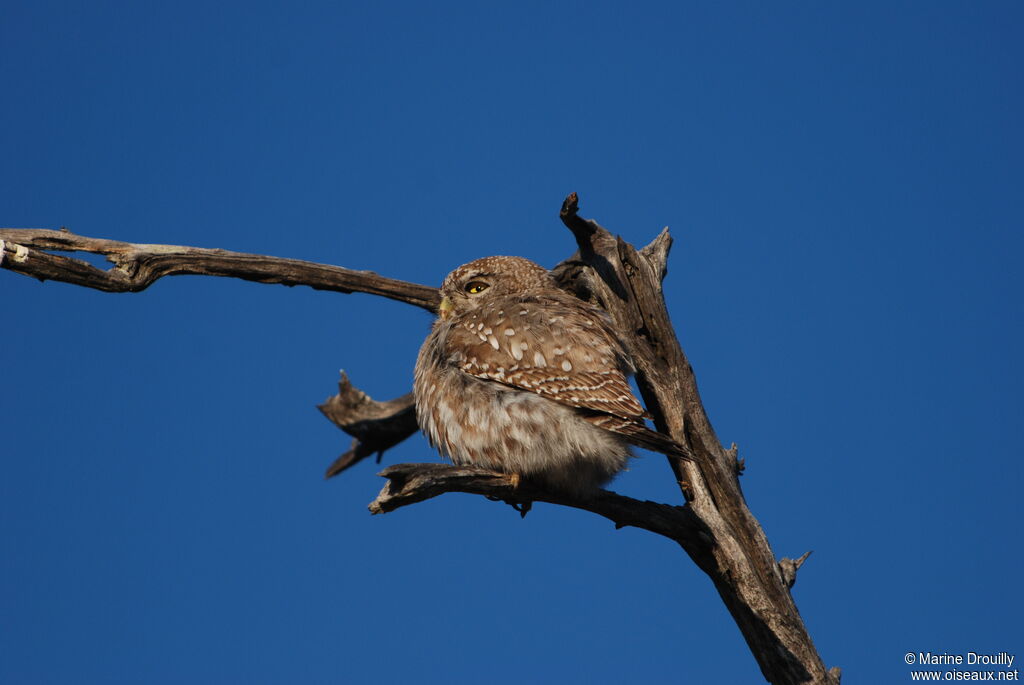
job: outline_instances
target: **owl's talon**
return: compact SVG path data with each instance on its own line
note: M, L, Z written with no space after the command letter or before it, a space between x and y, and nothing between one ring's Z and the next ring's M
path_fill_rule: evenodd
M508 502L509 505L518 512L520 513L521 518L525 518L527 514L532 508L533 501L518 502L520 503L512 502Z

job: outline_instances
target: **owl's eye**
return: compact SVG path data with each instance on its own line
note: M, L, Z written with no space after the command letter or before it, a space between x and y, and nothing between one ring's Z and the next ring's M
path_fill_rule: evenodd
M466 284L464 288L465 291L470 294L478 294L485 290L489 287L489 284L482 281L476 280L477 281L472 281Z

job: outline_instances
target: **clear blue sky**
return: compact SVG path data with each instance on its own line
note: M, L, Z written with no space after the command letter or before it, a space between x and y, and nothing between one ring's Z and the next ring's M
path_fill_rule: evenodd
M793 592L826 664L842 666L849 683L909 683L906 651L1011 652L1024 662L1021 523L1022 251L1024 168L1024 8L1014 2L820 3L225 3L14 2L0 9L0 225L57 228L128 241L195 245L310 259L435 285L454 266L488 254L520 254L551 267L574 250L556 215L563 196L578 190L583 213L640 245L668 224L676 237L666 298L718 434L746 457L745 493L780 558L814 550ZM405 393L428 314L379 299L206 278L168 278L140 295L111 295L0 272L0 432L0 681L7 683L477 683L651 683L759 683L756 664L710 583L672 543L580 512L538 505L526 519L481 498L454 494L379 518L365 511L382 482L369 462L328 483L321 472L349 443L314 407L334 390L339 367L379 400ZM639 498L678 501L665 460L647 454L612 487ZM385 455L386 462L436 460L421 436Z

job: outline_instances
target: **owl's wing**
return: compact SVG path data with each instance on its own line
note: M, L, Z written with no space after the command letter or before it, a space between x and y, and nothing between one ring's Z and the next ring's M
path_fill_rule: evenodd
M667 436L647 428L643 419L650 418L632 392L626 373L629 363L603 312L581 302L564 303L559 299L532 297L498 299L493 304L462 315L452 322L443 343L448 362L472 376L541 395L561 404L580 409L585 421L618 434L634 445L688 460L692 459L690 452Z
M641 423L648 416L634 395L624 372L624 354L602 312L583 303L569 304L543 298L499 298L492 306L482 307L455 320L445 340L448 362L470 375L541 395L565 405L606 414Z
M474 377L540 395L582 411L583 420L622 436L632 444L686 460L692 459L687 449L668 436L649 429L643 421L650 418L635 396L627 378L630 362L612 330L604 312L583 302L536 296L522 296L513 298L501 298L454 318L441 343L447 363Z

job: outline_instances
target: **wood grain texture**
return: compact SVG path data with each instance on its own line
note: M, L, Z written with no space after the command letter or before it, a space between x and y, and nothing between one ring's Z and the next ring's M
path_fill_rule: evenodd
M347 375L342 371L338 394L330 397L318 407L327 419L354 438L350 449L335 460L326 470L325 478L334 477L368 457L376 454L378 464L384 452L418 431L413 395L408 393L398 398L384 402L375 401L365 393L352 385Z
M33 229L0 229L0 267L39 279L59 281L109 292L140 292L165 275L202 275L238 278L245 280L291 286L302 285L316 289L345 293L357 292L377 295L411 304L433 312L439 302L436 288L383 277L369 271L356 271L340 267L299 260L205 248L169 245L139 244L80 236L65 230ZM84 261L50 253L53 251L104 254L113 265L109 270L99 269Z

